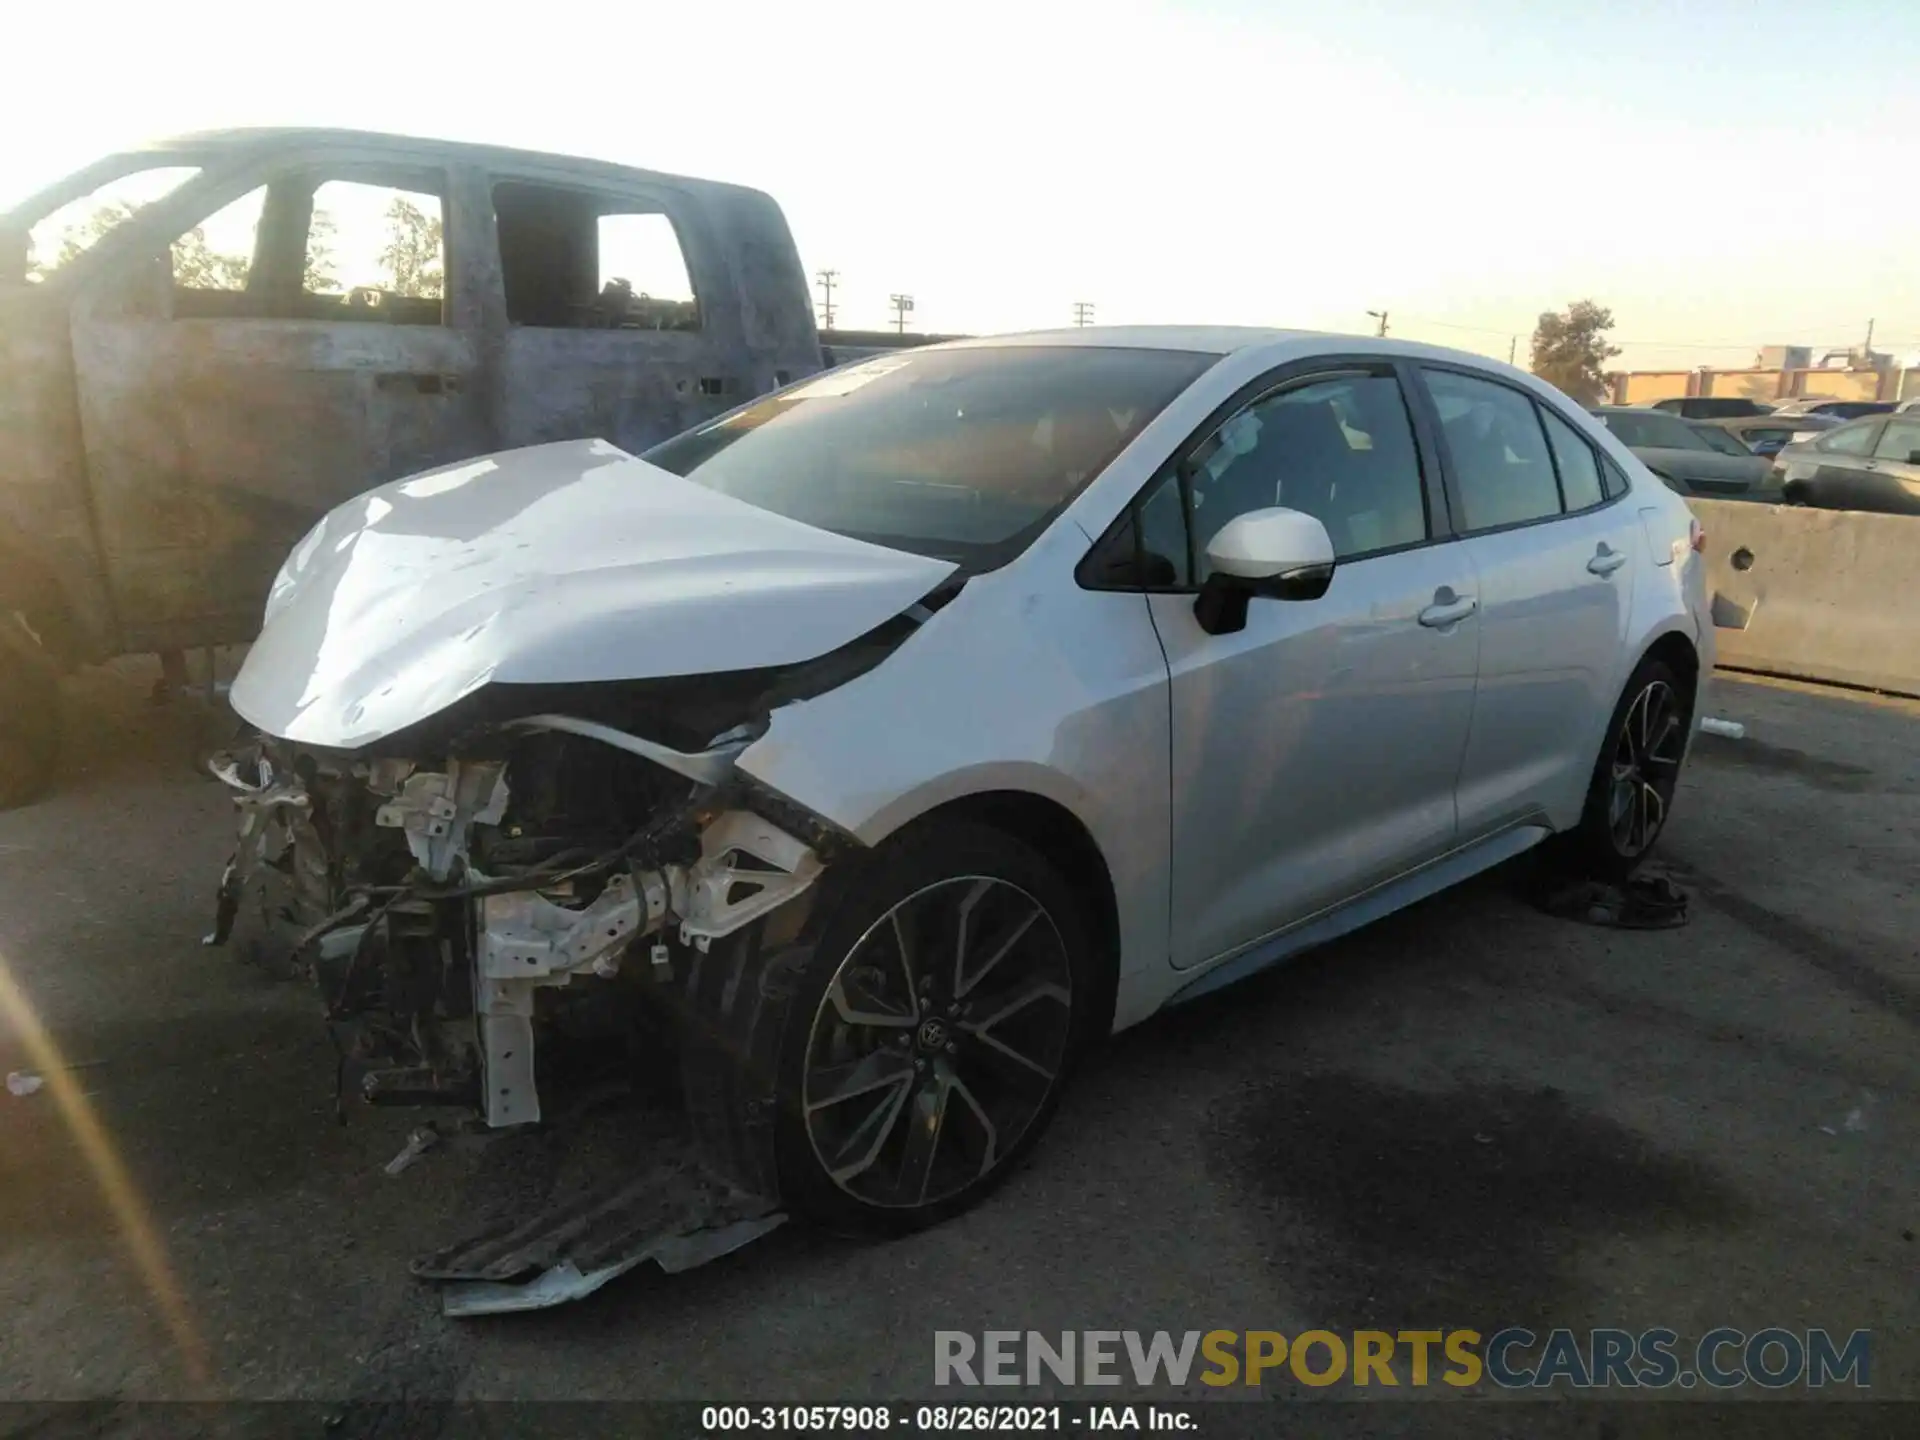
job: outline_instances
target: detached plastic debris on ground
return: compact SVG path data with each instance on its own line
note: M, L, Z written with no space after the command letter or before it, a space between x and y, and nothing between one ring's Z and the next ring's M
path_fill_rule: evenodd
M645 1175L602 1185L526 1219L510 1218L412 1264L415 1276L443 1283L442 1313L455 1318L543 1309L581 1299L650 1259L669 1275L689 1270L739 1249L779 1227L787 1217L762 1198L726 1185L689 1158L654 1165Z
M397 1177L413 1166L425 1153L439 1143L441 1136L431 1124L412 1131L405 1146L382 1169L388 1177Z
M1740 739L1745 737L1745 727L1742 723L1710 717L1700 720L1700 730L1704 733L1730 739Z
M1688 918L1688 896L1671 878L1657 874L1640 874L1621 882L1543 873L1533 882L1529 897L1537 908L1554 917L1603 926L1631 929L1666 929L1686 925Z
M6 1080L7 1090L16 1097L31 1096L40 1090L44 1084L44 1078L38 1074L27 1071L17 1071L8 1073Z

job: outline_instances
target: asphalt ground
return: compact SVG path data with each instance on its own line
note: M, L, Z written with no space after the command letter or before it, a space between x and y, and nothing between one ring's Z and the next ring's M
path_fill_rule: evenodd
M307 1401L317 1409L252 1412L261 1434L332 1419L333 1432L448 1434L447 1413L355 1408L353 1401L1044 1399L1063 1393L934 1391L934 1331L1437 1329L1532 1327L1872 1331L1871 1390L1739 1390L1720 1408L1673 1388L1610 1407L1564 1388L1523 1411L1489 1388L1303 1386L1278 1370L1262 1389L1066 1392L1065 1398L1269 1401L1295 1433L1422 1434L1505 1415L1506 1434L1675 1434L1710 1411L1738 1411L1738 1432L1920 1434L1920 1408L1859 1403L1920 1399L1920 957L1914 891L1920 872L1920 704L1722 676L1709 708L1748 726L1745 740L1701 740L1658 860L1692 895L1690 923L1672 931L1623 931L1552 918L1527 903L1511 866L1254 980L1136 1028L1094 1057L1030 1164L984 1206L930 1234L862 1245L788 1227L734 1256L677 1277L638 1270L582 1304L528 1316L449 1322L407 1262L490 1215L567 1192L620 1139L621 1106L580 1130L448 1141L396 1179L381 1172L420 1116L362 1109L336 1122L331 1051L307 985L200 943L229 836L229 802L192 764L211 727L194 705L149 706L150 671L131 661L71 680L66 773L49 799L0 817L0 1070L52 1073L35 1095L0 1094L0 1400L92 1404L0 1409L0 1433L151 1433L153 1400Z

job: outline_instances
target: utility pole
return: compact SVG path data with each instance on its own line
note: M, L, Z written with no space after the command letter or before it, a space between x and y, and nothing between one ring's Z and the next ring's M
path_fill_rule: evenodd
M1863 358L1870 357L1875 323L1874 319L1870 318L1867 324L1865 343L1863 349L1865 353Z
M822 304L821 329L831 331L834 327L835 312L833 302L833 292L838 272L831 269L822 269L816 273L816 281L822 292Z
M1517 348L1517 335L1513 335L1510 339L1508 362L1511 365L1515 363Z
M1382 337L1387 336L1388 322L1388 314L1387 310L1374 311L1370 310L1366 312L1369 316L1378 320L1377 336Z
M890 296L890 303L895 313L897 333L904 334L906 316L915 309L914 300L910 294L895 293Z
M1074 314L1074 323L1076 327L1086 327L1093 323L1094 312L1095 306L1090 302L1075 302L1073 306Z

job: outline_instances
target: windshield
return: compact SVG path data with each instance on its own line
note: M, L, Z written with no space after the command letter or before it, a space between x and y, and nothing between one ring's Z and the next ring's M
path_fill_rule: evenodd
M86 194L39 215L27 214L10 217L10 225L24 227L26 246L24 278L32 284L41 281L73 261L142 208L166 197L200 172L196 166L165 165L132 170L107 181ZM17 281L22 277L17 269L12 276L0 277ZM19 265L17 251L13 263Z
M899 352L829 372L657 446L642 458L725 494L824 529L984 569L1011 559L1166 405L1219 357L1210 354L1126 348L1005 346Z
M1711 449L1686 422L1663 412L1632 412L1616 411L1601 414L1599 418L1629 447L1705 450Z

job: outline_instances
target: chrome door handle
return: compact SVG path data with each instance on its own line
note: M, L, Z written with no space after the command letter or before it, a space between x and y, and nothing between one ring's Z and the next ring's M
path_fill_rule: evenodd
M1432 604L1421 611L1418 616L1419 624L1431 628L1439 628L1453 624L1471 615L1477 609L1477 600L1472 597L1459 597L1451 601Z
M1599 576L1609 576L1627 563L1628 557L1625 553L1617 551L1602 551L1589 560L1586 568L1592 573Z

